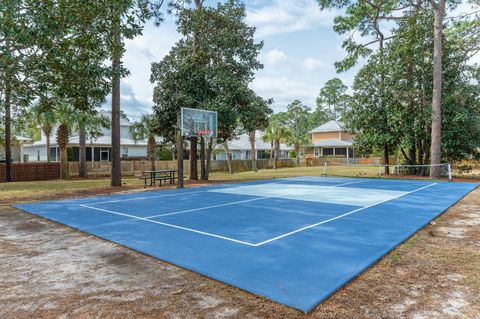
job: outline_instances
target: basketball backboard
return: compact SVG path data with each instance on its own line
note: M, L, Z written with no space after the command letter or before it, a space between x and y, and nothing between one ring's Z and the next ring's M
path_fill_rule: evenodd
M182 136L186 137L190 137L194 136L198 137L202 137L202 136L207 138L212 137L217 138L217 112L205 110L182 107L181 110L181 119L180 117L181 125L181 132Z

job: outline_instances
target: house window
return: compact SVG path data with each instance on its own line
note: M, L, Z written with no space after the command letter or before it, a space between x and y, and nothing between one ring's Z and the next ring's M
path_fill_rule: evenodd
M50 157L51 161L55 161L59 160L57 158L57 147L51 147L50 150ZM39 162L40 160L39 153L37 155L38 157Z
M101 148L101 158L100 156L101 161L109 161L109 149L107 148Z
M128 147L122 147L121 150L121 157L128 157Z
M314 149L314 157L319 157L320 155L320 148L316 147Z
M333 148L323 148L323 156L329 156L333 155Z
M336 148L335 151L335 155L338 156L345 156L347 155L346 150L348 149L344 148Z

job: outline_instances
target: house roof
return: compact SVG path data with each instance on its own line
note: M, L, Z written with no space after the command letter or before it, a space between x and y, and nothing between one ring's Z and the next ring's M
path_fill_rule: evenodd
M31 138L26 137L18 135L16 135L15 138L15 140L21 143L29 143L33 141Z
M339 121L332 120L322 125L315 128L308 133L328 132L339 132L343 131L344 126L345 126L343 122Z
M350 147L353 145L353 141L351 140L343 141L345 140L320 140L322 141L312 142L313 146L318 147Z
M248 134L242 134L237 136L234 140L228 142L228 146L230 150L250 150L251 148ZM257 130L255 133L255 148L258 150L271 150L271 143L263 141L264 132ZM290 150L293 148L285 144L281 143L280 148L282 150ZM221 148L221 145L217 146Z
M108 145L107 146L111 145L111 136L101 136L92 140L88 138L86 142L87 147L92 146ZM140 140L136 141L130 138L121 138L119 143L123 146L147 146L147 140ZM69 138L69 145L79 145L79 136L73 136ZM44 146L46 145L45 141L37 141L29 145L25 145L25 147L29 147ZM52 140L51 145L52 147L57 145L56 141Z

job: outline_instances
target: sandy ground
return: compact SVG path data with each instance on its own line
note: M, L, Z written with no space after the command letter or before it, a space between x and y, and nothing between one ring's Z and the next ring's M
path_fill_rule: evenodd
M480 189L477 189L443 215L315 309L306 315L297 311L135 252L128 249L6 206L0 206L0 318L236 318L464 318L480 318Z

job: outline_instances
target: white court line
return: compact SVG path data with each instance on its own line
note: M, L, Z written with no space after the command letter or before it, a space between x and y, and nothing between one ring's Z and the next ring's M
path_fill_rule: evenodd
M183 230L192 232L208 236L222 239L250 246L255 246L255 244L250 243L230 238L201 231L184 227L166 223L156 221L132 215L122 213L104 209L93 207L83 204L80 205L80 206L91 209L108 213L122 216L153 223L170 227Z
M153 198L158 198L176 196L188 194L192 194L206 192L209 190L201 190L203 191L188 192L184 192L171 194L157 195L151 196L139 197L123 199L107 201L95 202L89 203L84 205L94 205L98 204L111 203L127 201L143 200Z
M367 206L356 209L346 213L324 221L304 227L288 233L269 239L259 243L254 244L255 247L257 247L274 241L294 234L326 223L333 221L369 208L404 196L421 190L435 185L438 183L433 183L398 196Z
M197 211L226 206L238 204L266 199L268 199L272 197L264 196L266 197L262 197L244 200L232 202L221 204L204 207L180 211L169 213L150 216L144 217L144 218L148 219L158 217L180 214Z
M336 187L346 185L355 184L365 182L365 180L361 180L363 181L358 181L350 182L339 184L332 185L329 187Z
M98 204L111 203L127 201L144 200L150 199L153 198L158 198L175 196L193 194L207 192L211 192L215 190L215 188L213 189L209 189L205 190L188 192L189 191L179 193L160 195L148 196L131 198L114 200L106 201L94 202L86 204L84 205L94 205ZM257 185L274 184L279 184L279 182L275 183L271 183L259 184ZM226 188L231 188L242 187L246 185L241 185L243 186L229 187Z

